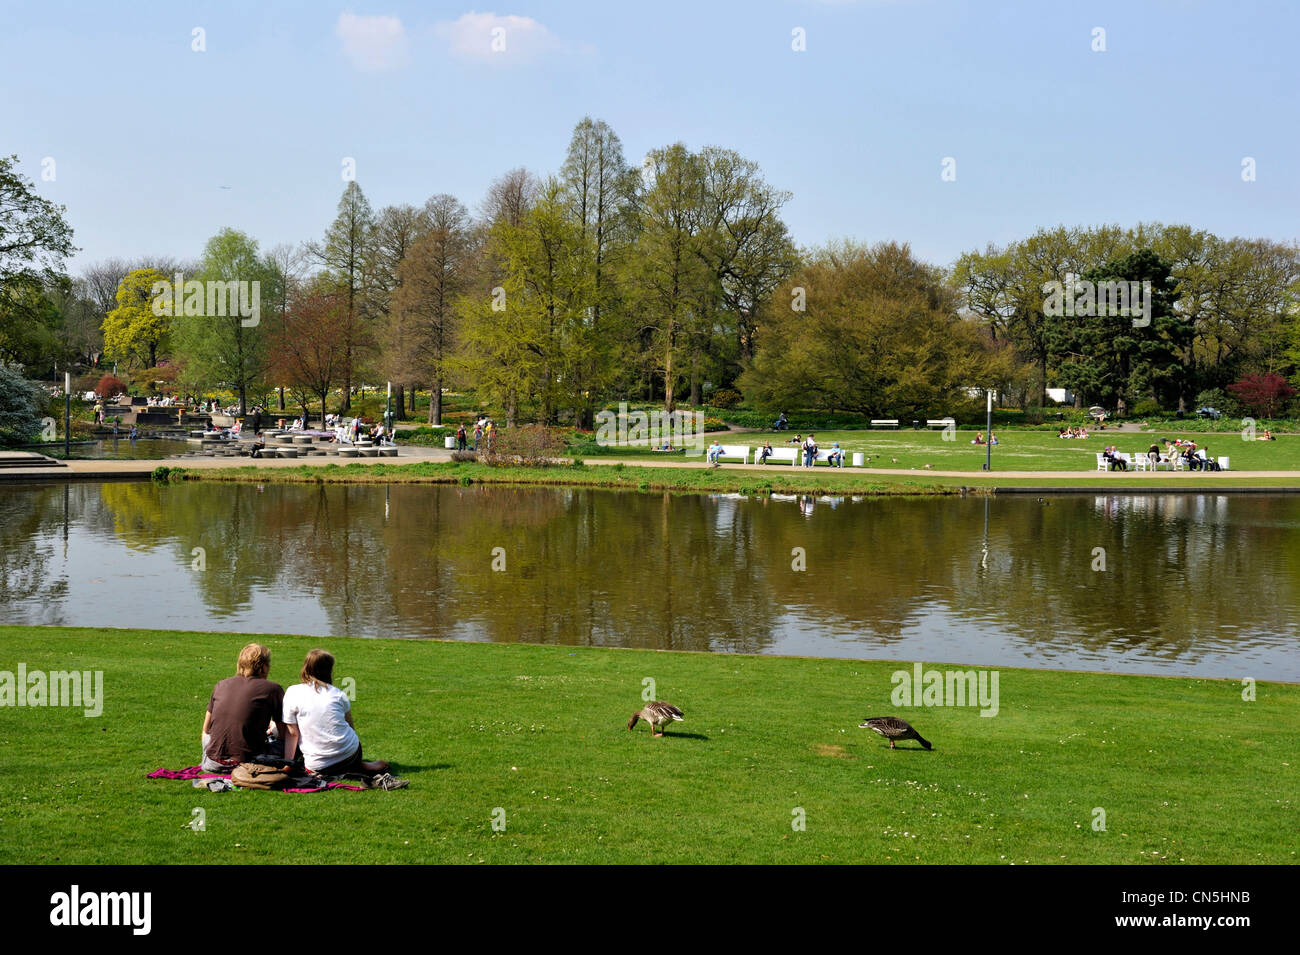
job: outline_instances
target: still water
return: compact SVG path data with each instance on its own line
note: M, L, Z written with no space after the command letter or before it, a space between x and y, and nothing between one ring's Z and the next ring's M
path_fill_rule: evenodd
M887 659L1300 681L1300 651L1294 623L1300 610L1300 496L1228 495L1106 496L921 499L777 499L474 486L157 485L139 482L0 487L0 623L407 637Z

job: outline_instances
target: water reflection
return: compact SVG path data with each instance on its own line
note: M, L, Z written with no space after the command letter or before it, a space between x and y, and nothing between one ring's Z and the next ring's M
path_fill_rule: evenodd
M415 637L858 657L1300 680L1300 659L1290 622L1295 617L1300 498L1258 495L1017 497L926 500L657 495L565 489L112 483L0 489L0 617L4 622ZM795 548L802 548L807 569L795 570Z

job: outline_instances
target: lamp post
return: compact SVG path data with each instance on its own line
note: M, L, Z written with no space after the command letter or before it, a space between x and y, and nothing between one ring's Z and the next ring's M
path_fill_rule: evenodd
M65 460L70 459L70 372L65 371Z
M986 444L986 461L982 469L986 471L991 470L991 450L993 437L992 430L991 419L993 395L993 391L990 389L986 391L987 404L986 402L986 418L987 424L986 431L987 435Z

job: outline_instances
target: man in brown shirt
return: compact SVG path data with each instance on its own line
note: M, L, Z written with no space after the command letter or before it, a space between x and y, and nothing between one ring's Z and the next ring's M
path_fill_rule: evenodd
M284 690L280 685L269 680L270 649L258 644L249 644L240 651L236 675L216 683L210 699L202 728L202 770L209 772L227 772L265 751L268 731L273 722L281 740L286 736L282 716Z

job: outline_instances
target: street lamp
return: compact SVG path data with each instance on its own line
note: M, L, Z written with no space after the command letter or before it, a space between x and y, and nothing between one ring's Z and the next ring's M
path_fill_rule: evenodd
M70 459L70 372L65 370L65 460Z
M993 438L991 419L993 397L994 391L990 389L986 391L986 419L987 423L986 432L987 436L986 441L986 461L982 469L986 471L991 471L991 450Z

